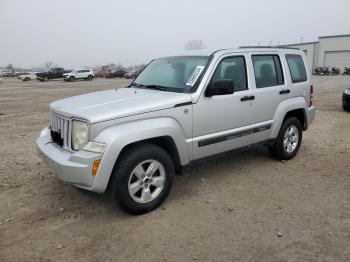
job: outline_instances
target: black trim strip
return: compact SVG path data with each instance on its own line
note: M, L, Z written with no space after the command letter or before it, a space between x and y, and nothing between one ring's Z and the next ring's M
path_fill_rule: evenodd
M267 125L242 131L229 133L230 134L221 135L216 137L205 139L198 141L198 147L201 147L217 143L233 139L241 137L255 133L263 131L270 129L272 125L270 124L268 125Z
M186 102L177 104L173 107L178 107L190 105L192 104L191 100L190 102Z

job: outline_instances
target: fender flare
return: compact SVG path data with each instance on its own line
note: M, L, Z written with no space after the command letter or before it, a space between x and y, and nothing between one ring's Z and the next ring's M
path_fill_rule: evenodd
M115 164L122 150L127 146L133 143L149 139L166 136L172 138L177 148L180 159L181 165L187 164L191 161L192 153L192 147L186 143L186 138L184 130L181 126L175 119L167 117L160 118L156 118L141 120L115 125L107 128L100 132L94 140L94 141L107 144L106 151L105 151L101 160L101 164L95 178L93 187L95 192L104 192L107 186Z
M295 97L293 98L287 99L280 103L276 111L274 118L274 123L273 128L271 132L270 138L272 138L272 139L277 137L282 124L285 117L287 113L293 110L299 109L303 110L306 121L307 123L307 112L306 114L307 106L305 100L303 97Z

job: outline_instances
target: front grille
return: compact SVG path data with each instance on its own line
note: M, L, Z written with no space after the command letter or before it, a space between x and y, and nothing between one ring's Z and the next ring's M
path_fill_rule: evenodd
M51 113L50 116L50 122L51 136L53 141L64 148L68 150L70 150L71 146L70 139L70 131L71 129L70 120L61 116Z

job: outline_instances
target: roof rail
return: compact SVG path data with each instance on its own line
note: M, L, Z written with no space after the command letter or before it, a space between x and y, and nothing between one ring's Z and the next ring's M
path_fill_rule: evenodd
M240 46L239 48L243 49L246 48L269 48L274 49L272 48L284 49L288 49L299 50L299 48L288 47L284 46Z

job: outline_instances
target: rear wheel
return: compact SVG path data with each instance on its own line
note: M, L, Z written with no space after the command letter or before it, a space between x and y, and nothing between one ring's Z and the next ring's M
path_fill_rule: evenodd
M348 106L344 104L343 105L343 110L346 111L350 112L350 106Z
M30 79L31 78L27 77L23 80L26 81L30 81Z
M294 157L297 153L300 147L302 139L302 127L300 121L295 117L290 117L284 121L280 129L278 136L271 147L268 148L270 152L273 157L279 160L288 160Z
M90 74L87 78L87 80L92 81L93 80L93 76L91 75Z
M114 170L111 185L111 191L112 202L119 205L125 211L132 214L142 214L153 210L159 206L166 198L170 191L175 171L172 160L166 151L160 147L152 144L140 144L131 147L123 154Z
M47 78L46 76L44 79L44 82L48 82L49 80L48 76Z

